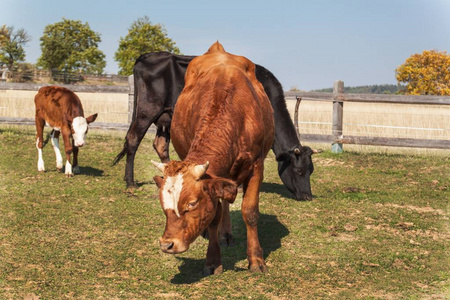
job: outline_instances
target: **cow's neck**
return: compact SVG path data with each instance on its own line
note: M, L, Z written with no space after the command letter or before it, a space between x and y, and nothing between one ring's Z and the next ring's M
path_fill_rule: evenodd
M232 143L230 140L226 141L217 141L217 139L210 139L206 136L205 136L193 142L184 160L196 164L205 164L208 160L209 164L209 173L219 176L224 176L229 170L234 160L233 153L226 149L232 149ZM211 140L215 140L215 144L210 143Z
M226 161L231 161L231 158L229 157L229 153L223 152L218 149L214 149L216 150L206 152L202 151L190 151L186 157L183 161L184 161L196 164L205 164L208 160L209 164L209 173L211 172L217 175L216 173L220 173L218 169L219 165L225 168L223 169L228 169L227 166Z
M84 117L83 107L82 109L81 105L72 105L71 108L70 112L69 112L72 118L80 117Z
M279 110L274 112L275 129L275 133L274 142L272 148L273 152L278 155L291 149L300 146L301 144L298 138L297 133L288 113L285 107L286 113L282 115Z
M257 73L256 73L258 80L263 83L264 89L271 103L274 112L275 134L272 149L276 155L278 155L300 145L296 130L290 116L289 112L287 108L283 90L281 85L275 77L267 70L261 66L257 66Z

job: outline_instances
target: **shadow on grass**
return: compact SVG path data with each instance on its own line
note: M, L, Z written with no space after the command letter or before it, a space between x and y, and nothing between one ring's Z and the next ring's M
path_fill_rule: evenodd
M285 186L281 184L268 182L263 182L260 189L261 192L272 193L274 193L279 195L282 197L291 199L295 200L295 198L293 196Z
M86 175L87 176L91 176L98 177L103 176L104 172L103 170L95 168L89 167L81 167L80 165L80 174Z
M245 225L240 211L231 211L231 217L233 228L233 232L235 239L235 244L232 246L221 246L222 263L225 271L229 270L240 271L248 271L246 268L236 267L238 261L247 260L247 242ZM258 224L259 240L264 252L264 258L267 259L271 252L275 251L281 247L281 242L282 238L288 235L289 231L286 226L279 222L276 216L264 214L260 214ZM204 277L203 272L203 268L206 261L206 248L205 251L205 259L177 258L183 262L179 269L179 271L170 282L174 284L191 284L197 282Z

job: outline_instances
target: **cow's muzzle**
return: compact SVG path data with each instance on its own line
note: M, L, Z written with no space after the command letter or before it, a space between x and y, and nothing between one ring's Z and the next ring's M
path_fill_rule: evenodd
M165 253L175 254L184 252L188 250L189 246L190 245L186 245L179 240L177 239L168 239L160 238L160 249Z
M168 253L172 253L171 249L172 251L174 244L175 243L168 241L164 241L166 242L160 241L160 247L163 252Z
M304 193L299 193L294 197L299 201L309 201L313 200L313 198L312 194Z

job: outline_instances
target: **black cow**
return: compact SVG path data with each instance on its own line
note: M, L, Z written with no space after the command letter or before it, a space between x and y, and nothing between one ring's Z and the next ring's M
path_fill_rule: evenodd
M134 111L132 121L126 136L123 149L116 157L113 164L117 163L127 154L125 174L126 187L134 187L134 160L137 149L151 124L155 124L157 128L156 138L153 145L162 162L169 161L170 126L173 107L184 86L184 77L188 63L196 56L188 56L176 55L165 52L143 54L137 59L134 68ZM279 175L284 184L297 200L312 200L310 177L314 170L311 155L317 152L309 147L301 145L294 126L287 109L281 84L272 73L260 65L256 65L256 77L262 84L274 110L275 132L275 138L272 148L277 158Z

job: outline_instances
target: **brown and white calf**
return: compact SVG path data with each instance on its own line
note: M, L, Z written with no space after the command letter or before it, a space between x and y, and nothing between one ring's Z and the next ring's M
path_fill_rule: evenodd
M38 150L38 171L45 171L44 161L42 155L44 126L47 125L53 128L51 135L51 140L56 156L56 166L58 170L62 170L63 164L63 159L59 149L59 135L62 134L63 138L66 157L65 173L67 177L71 177L75 173L79 173L78 158L78 148L85 144L85 138L88 131L88 124L94 122L98 114L94 114L85 119L84 115L83 108L80 100L76 94L68 89L63 87L53 86L45 86L40 89L34 99L35 105L35 121L37 134L36 135L36 146ZM73 164L70 163L70 156L73 152Z
M255 76L255 66L249 59L227 53L219 43L214 43L206 53L192 60L186 72L186 84L175 106L171 128L171 134L174 147L182 161L171 161L166 164L153 162L163 173L164 177L155 176L154 179L160 190L160 201L166 216L166 225L164 233L160 240L160 247L163 252L175 254L188 250L189 246L204 230L208 228L209 240L205 270L206 274L216 274L222 272L222 267L218 231L222 216L222 209L226 209L228 203L234 202L237 192L237 187L242 184L244 193L241 210L247 229L247 253L250 271L261 272L267 271L258 237L257 225L259 214L259 189L263 178L264 160L273 143L274 135L273 111L267 96L262 86Z

